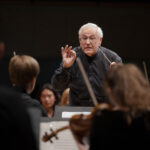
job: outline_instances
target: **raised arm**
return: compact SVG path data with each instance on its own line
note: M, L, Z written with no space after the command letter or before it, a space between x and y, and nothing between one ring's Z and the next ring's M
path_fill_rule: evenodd
M64 47L61 48L62 62L60 66L55 72L52 78L51 83L54 89L60 91L62 91L68 87L69 82L71 74L71 67L73 64L76 58L76 52L72 50L72 46L70 46L66 45L64 49Z

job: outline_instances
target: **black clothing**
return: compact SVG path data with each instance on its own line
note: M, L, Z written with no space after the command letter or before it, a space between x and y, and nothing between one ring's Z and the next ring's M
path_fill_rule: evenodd
M78 47L74 49L76 53L77 57L80 57L87 75L97 99L100 102L107 102L108 100L106 96L105 95L103 88L103 84L102 82L106 72L109 68L110 64L106 58L103 55L101 51L103 51L110 61L118 62L122 62L121 58L114 52L103 47L100 47L97 52L93 57L89 57L83 53L81 48L79 47ZM60 66L55 72L55 73L52 78L52 85L55 90L62 91L68 87L70 88L69 97L69 105L76 106L93 106L93 102L92 102L86 86L79 69L78 65L75 61L74 64L69 68L65 69L62 64L62 62Z
M24 106L24 105L20 99L21 99L20 94L10 88L2 86L0 86L0 143L1 149L8 150L37 150L38 148L34 134L32 129L32 125L29 114Z
M131 149L137 149L135 148L145 149L148 145L149 147L150 131L150 112L141 112L134 118L132 118L132 122L129 124L126 118L127 113L120 111L102 110L98 110L93 119L90 134L90 150L106 150L111 148L112 149L126 149L124 150Z
M27 108L33 107L34 108L38 108L41 112L42 117L47 117L47 113L45 109L43 107L38 100L32 98L26 93L24 89L16 86L12 88L16 89L15 90L21 94L21 101L25 104Z

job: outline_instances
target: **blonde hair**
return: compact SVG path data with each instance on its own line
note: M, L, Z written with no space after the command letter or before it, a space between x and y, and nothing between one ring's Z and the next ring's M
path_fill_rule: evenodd
M122 108L127 108L129 112L131 112L132 115L136 114L136 112L143 110L150 110L150 88L148 83L141 71L135 65L131 64L126 64L124 65L117 65L112 67L108 72L105 79L105 87L108 88L108 87L111 89L113 98L112 102L113 101Z
M9 63L9 73L10 79L13 85L14 84L20 86L26 89L28 83L29 83L35 76L36 78L39 73L40 69L39 64L33 57L25 55L16 55L12 57Z

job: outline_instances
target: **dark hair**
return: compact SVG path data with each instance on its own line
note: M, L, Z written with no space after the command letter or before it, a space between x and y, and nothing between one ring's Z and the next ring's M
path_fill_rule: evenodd
M51 85L52 84L46 83L44 84L43 85L38 92L36 98L37 99L41 102L40 100L41 94L44 89L47 89L53 92L56 100L55 103L55 105L58 104L58 103L60 99L58 94L53 88Z

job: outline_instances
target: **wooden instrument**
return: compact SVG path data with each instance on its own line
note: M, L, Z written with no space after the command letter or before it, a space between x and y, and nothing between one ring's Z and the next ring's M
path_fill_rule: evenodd
M52 139L54 136L57 140L58 138L57 133L58 133L64 130L69 129L69 126L66 126L62 127L54 131L53 131L52 127L50 130L51 132L49 135L46 131L45 133L43 137L42 138L43 143L44 142L51 141L49 142L53 143Z

